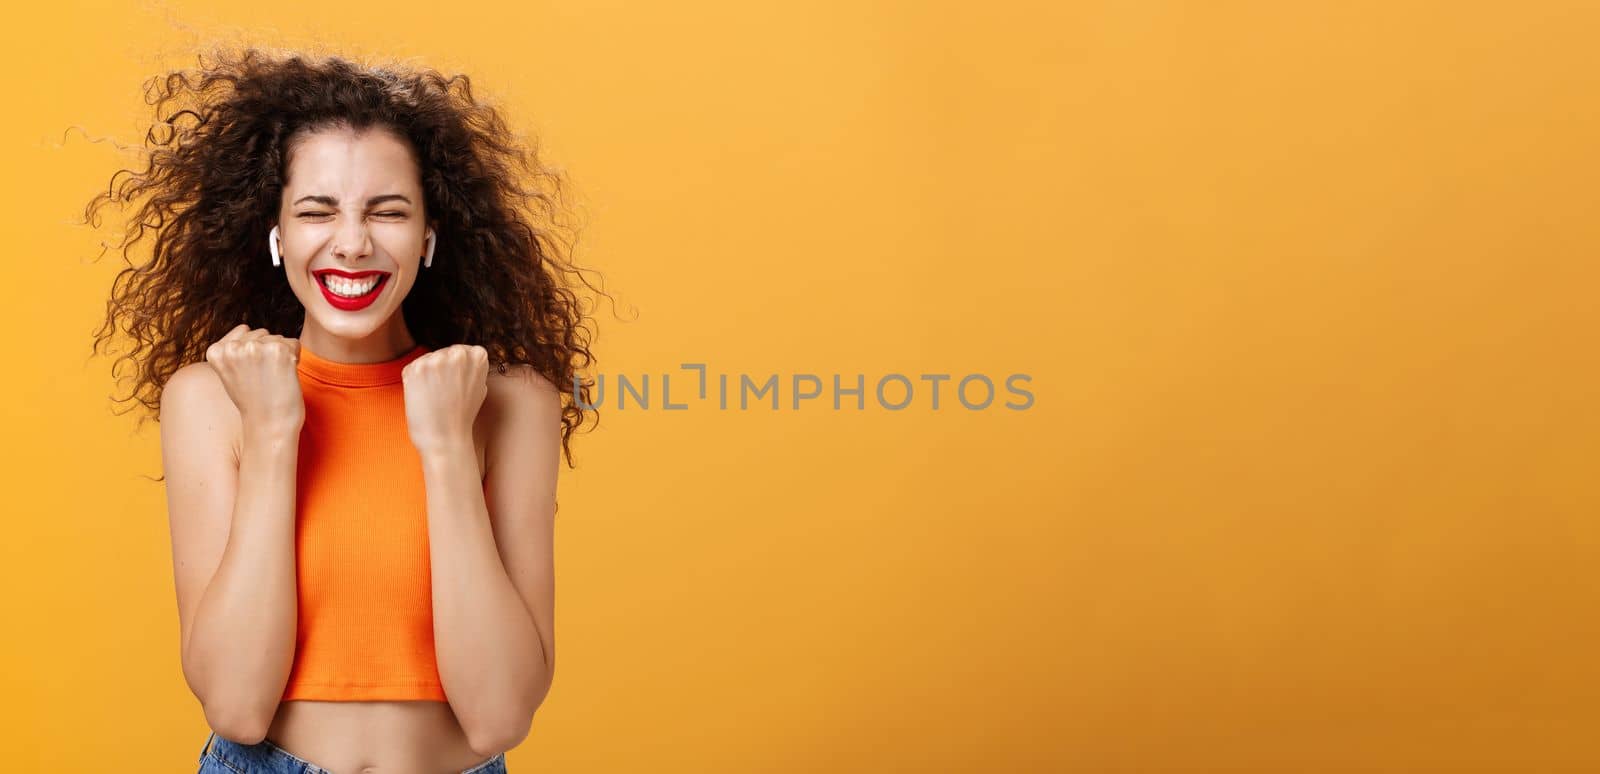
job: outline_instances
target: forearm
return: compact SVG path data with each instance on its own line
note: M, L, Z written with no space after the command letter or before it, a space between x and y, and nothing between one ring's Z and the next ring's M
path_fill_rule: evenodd
M219 564L199 602L185 651L184 671L214 730L246 743L266 731L282 695L292 663L295 644L297 607L294 547L295 507L299 430L255 428L247 424L242 441L238 483L229 536Z
M527 732L533 713L549 689L550 677L541 640L531 614L509 577L497 549L472 441L468 438L422 452L428 514L436 659L446 693L475 750L489 756L515 745Z

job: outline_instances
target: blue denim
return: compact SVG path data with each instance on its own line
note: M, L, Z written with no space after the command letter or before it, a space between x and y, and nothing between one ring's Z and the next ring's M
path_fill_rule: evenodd
M219 736L211 732L199 756L200 766L196 774L333 774L328 770L298 757L264 739L253 745L244 745ZM507 774L504 754L500 753L481 763L460 773L462 774Z

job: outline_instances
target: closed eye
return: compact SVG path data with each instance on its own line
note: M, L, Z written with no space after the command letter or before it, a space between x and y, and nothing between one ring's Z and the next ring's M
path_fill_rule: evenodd
M320 212L303 212L298 214L299 217L323 217L330 216L334 213ZM408 213L396 211L386 211L384 212L376 213L376 215L387 217L405 217Z

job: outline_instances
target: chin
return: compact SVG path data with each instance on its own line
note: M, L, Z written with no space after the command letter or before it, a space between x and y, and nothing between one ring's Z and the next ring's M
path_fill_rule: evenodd
M369 309L354 313L331 310L318 310L313 316L320 327L328 333L341 338L353 340L363 339L375 333L381 326L381 322L389 317L386 311Z

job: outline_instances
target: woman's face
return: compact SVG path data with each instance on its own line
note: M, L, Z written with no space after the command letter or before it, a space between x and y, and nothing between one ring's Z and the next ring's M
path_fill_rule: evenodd
M407 145L390 131L371 130L358 134L340 127L305 135L290 144L288 170L278 218L280 254L289 284L307 311L306 328L316 327L336 337L358 341L380 332L392 319L403 326L403 316L396 314L415 281L424 254L427 229L418 167Z

